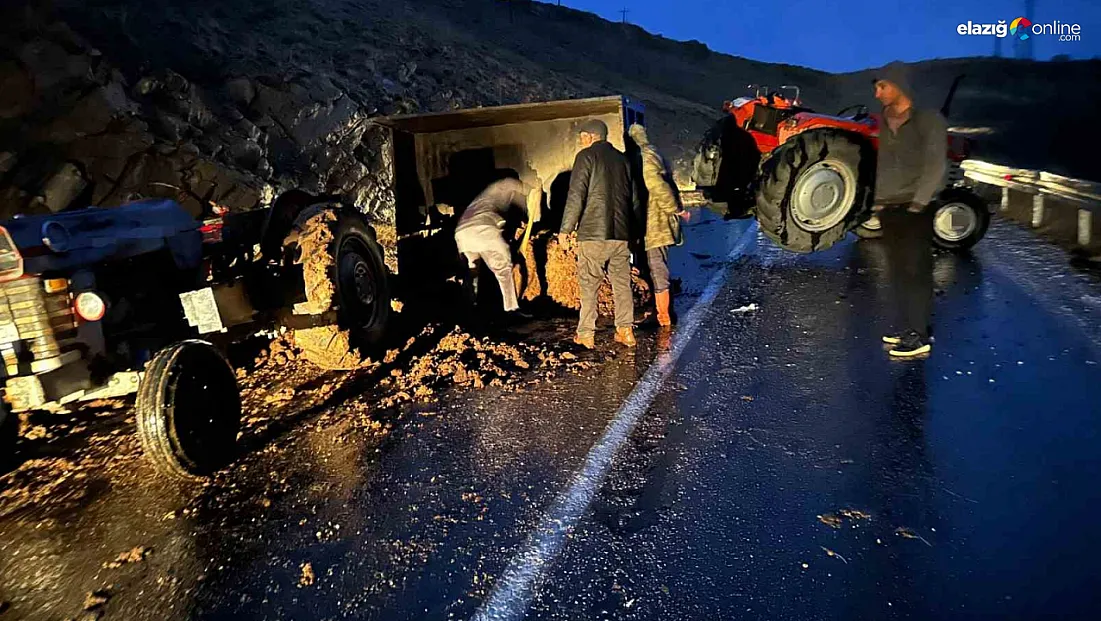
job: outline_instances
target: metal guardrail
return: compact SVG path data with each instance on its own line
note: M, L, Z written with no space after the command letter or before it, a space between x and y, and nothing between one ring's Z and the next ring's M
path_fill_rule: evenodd
M974 181L1002 188L1001 211L1009 210L1011 192L1020 192L1032 196L1032 225L1035 229L1043 224L1047 197L1053 197L1069 203L1078 208L1078 220L1077 241L1080 246L1089 246L1092 241L1093 213L1101 210L1101 183L1076 179L1041 171L1009 167L976 160L965 160L961 164L965 177Z

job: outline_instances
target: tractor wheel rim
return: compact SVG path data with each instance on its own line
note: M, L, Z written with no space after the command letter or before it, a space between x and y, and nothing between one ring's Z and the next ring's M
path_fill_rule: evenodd
M934 229L937 236L942 239L951 242L958 242L965 239L974 233L978 226L978 219L973 209L968 205L959 202L944 204L937 211L934 217Z
M342 288L346 291L355 302L362 306L361 310L370 310L375 303L376 295L375 282L370 265L357 247L346 251L341 258L340 271Z
M844 220L848 214L855 198L856 190L855 176L851 168L844 163L832 160L826 160L812 165L798 178L792 193L792 212L799 227L810 232L819 232L828 230Z

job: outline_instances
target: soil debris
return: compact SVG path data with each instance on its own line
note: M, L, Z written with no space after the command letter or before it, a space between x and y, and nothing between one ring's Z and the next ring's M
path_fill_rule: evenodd
M82 609L87 612L92 612L100 610L111 598L111 593L106 589L98 589L87 594L84 601Z
M856 520L868 520L872 518L871 514L855 509L848 508L840 510L840 514L845 517Z
M817 519L824 524L831 527L837 529L841 527L842 521L840 517L833 513L829 513L822 515L818 515Z
M120 553L115 560L105 563L103 568L113 569L117 569L129 564L135 564L144 561L147 555L153 550L144 546L137 546L128 551Z
M524 267L515 266L514 277L522 299L530 301L544 295L563 307L575 310L580 309L580 289L577 277L577 240L570 239L564 247L556 236L547 231L543 231L533 236L530 244L522 249ZM648 306L652 300L652 293L649 285L637 269L632 268L632 290L636 308ZM598 310L601 315L614 316L614 303L610 281L605 277L598 293ZM545 256L545 269L540 273L537 261L539 255Z
M301 569L301 573L298 585L300 588L312 586L316 582L316 577L312 568L312 564L307 562L302 564Z
M907 527L899 527L895 529L895 534L906 539L913 539L920 540L928 546L932 548L932 544L922 536L912 529Z

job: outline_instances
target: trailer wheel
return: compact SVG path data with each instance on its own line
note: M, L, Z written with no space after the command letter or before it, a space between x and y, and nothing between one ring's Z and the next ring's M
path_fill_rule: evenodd
M241 405L234 372L220 352L209 343L197 339L177 343L162 350L151 360L140 383L135 407L138 433L144 452L158 472L177 480L193 480L210 475L227 465L234 457L241 416Z
M756 199L756 215L763 232L776 243L786 249L804 253L824 250L844 238L845 234L864 220L870 208L874 189L875 154L867 140L854 133L831 129L820 129L803 132L776 148L762 167Z
M308 360L325 369L344 370L356 368L362 360L361 351L370 351L384 340L390 313L390 294L387 269L374 231L359 214L347 209L326 209L306 211L301 219L297 241L309 309L312 314L337 310L338 324L294 330L295 342Z
M933 222L933 242L939 248L955 251L963 251L971 248L983 238L989 226L991 216L986 204L981 197L964 188L950 188L941 193L937 199Z

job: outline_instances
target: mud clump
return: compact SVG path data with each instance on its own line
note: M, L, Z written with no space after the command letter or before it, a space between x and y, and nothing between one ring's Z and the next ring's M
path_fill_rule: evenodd
M377 403L383 407L392 407L404 402L431 402L437 400L444 389L455 386L476 389L491 387L514 391L529 374L538 371L548 372L564 367L586 367L591 365L568 352L557 352L548 347L523 343L515 344L497 342L485 337L478 338L457 328L444 335L434 347L426 353L414 359L408 370L395 369L378 384L388 392ZM428 338L435 329L429 326L421 337Z
M571 239L564 247L559 241L557 236L546 230L532 237L531 244L522 250L523 268L514 268L514 277L521 299L531 301L545 295L561 306L576 310L580 310L580 288L578 280L577 253L577 242ZM632 291L636 308L648 306L652 301L652 293L650 285L642 276L637 268L632 268ZM605 277L598 292L598 311L600 315L614 316L614 300L610 281ZM544 264L540 269L540 258Z
M114 560L104 564L103 567L109 569L118 569L124 566L143 562L147 556L152 550L144 546L137 546L130 550L120 553Z

